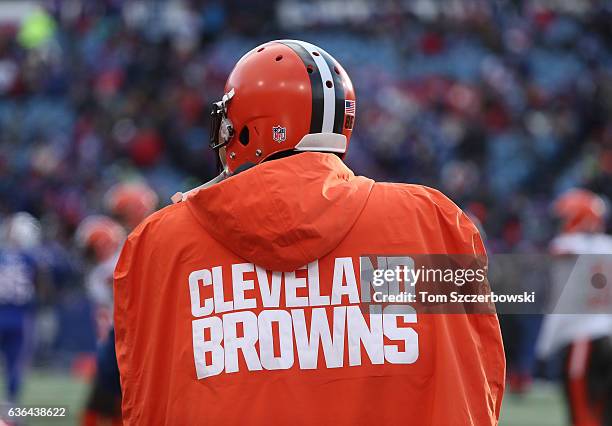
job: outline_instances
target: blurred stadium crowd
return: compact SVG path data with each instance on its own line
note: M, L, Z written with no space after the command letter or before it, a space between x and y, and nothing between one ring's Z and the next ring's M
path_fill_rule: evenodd
M357 87L357 121L347 162L356 172L381 180L419 183L439 188L482 222L491 252L544 250L554 230L548 211L553 196L570 187L584 186L612 198L612 5L606 1L570 0L448 0L391 1L323 0L313 2L285 1L120 1L57 0L45 2L0 2L0 221L15 212L27 211L42 222L41 244L33 248L33 257L46 273L47 290L40 298L37 362L62 362L95 348L94 321L84 320L91 311L91 298L83 284L88 265L75 243L75 230L87 215L105 213L104 195L113 185L123 182L145 182L158 193L161 208L175 191L191 188L216 175L216 160L207 147L209 103L221 97L224 82L236 59L261 42L276 38L300 38L324 47L344 65ZM18 3L24 14L17 19L5 11Z

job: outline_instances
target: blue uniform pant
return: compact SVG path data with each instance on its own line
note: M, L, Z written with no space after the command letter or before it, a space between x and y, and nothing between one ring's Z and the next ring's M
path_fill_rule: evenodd
M26 343L25 322L21 324L13 324L5 326L0 324L0 352L3 358L5 366L7 378L6 382L7 390L7 396L9 401L16 401L21 386L23 373L25 345Z

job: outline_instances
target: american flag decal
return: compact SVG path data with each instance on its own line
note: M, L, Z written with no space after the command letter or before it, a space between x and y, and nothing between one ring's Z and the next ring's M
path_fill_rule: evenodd
M355 115L355 101L353 100L345 100L345 114L354 115Z

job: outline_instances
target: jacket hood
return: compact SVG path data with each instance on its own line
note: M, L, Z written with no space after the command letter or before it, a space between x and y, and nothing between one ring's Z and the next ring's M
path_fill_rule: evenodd
M334 154L307 152L262 163L210 187L199 190L185 201L199 222L215 239L237 255L268 270L283 271L292 271L329 253L344 239L364 208L374 183L371 179L357 176Z

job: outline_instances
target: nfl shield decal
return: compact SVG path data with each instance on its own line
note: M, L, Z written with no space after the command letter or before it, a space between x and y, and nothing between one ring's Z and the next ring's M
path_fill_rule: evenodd
M273 140L276 142L280 143L285 141L286 139L286 128L279 125L275 126L273 126Z

